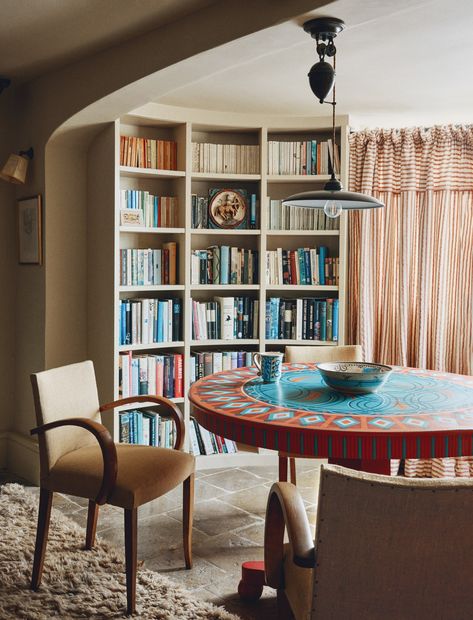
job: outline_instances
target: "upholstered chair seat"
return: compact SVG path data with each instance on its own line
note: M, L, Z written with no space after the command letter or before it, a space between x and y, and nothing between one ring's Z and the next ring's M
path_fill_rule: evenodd
M195 458L182 451L185 430L182 412L174 403L163 397L151 395L129 397L100 406L93 364L88 361L31 375L38 427L30 432L38 435L40 458L40 503L31 588L35 590L40 586L48 534L53 493L58 492L89 499L85 549L91 549L94 545L99 506L108 503L124 509L126 574L127 580L127 614L134 614L136 604L137 528L138 507L163 495L180 484L183 484L183 539L185 566L189 569L192 565L192 532ZM131 409L138 403L156 406L161 415L171 418L175 426L175 444L173 449L133 445L115 444L107 428L101 422L101 412L129 405Z
M129 509L136 508L165 494L180 484L193 473L195 464L194 457L187 453L163 448L117 444L117 475L115 484L107 499L107 503L119 507ZM97 495L102 482L103 458L99 446L89 446L70 452L59 458L41 485L54 491L86 498L93 500Z

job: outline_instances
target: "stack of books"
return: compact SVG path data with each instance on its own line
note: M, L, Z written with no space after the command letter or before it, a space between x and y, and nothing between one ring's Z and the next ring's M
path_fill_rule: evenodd
M258 251L228 246L212 246L203 250L193 250L191 256L191 284L258 284Z
M204 143L192 142L192 172L204 172L222 173L251 174L258 174L260 170L260 152L259 145L243 145Z
M123 189L121 191L121 201L120 205L121 209L126 209L141 210L143 214L143 226L148 227L173 227L177 226L178 205L178 201L177 197L168 197L152 195L148 191Z
M271 199L267 204L267 221L269 230L304 230L308 231L317 230L338 230L340 225L340 218L328 218L322 209L284 205L281 200Z
M336 174L339 174L340 164L339 148L337 144L333 149L333 143L330 138L329 140L320 142L316 140L296 141L268 141L268 174L273 175L307 175L330 174L333 166Z
M132 136L121 136L120 141L120 165L131 167L150 168L168 170L177 170L177 143L174 141L149 139Z
M265 337L270 340L286 339L297 340L338 341L338 326L339 304L338 299L303 298L298 299L269 298L266 302L265 329Z
M191 354L190 361L190 384L203 377L217 372L239 368L252 365L254 353L250 351L206 351L202 352L195 352Z
M144 354L136 355L128 352L119 354L119 392L122 398L140 395L157 395L169 398L180 398L184 396L183 377L183 355L179 353L170 353L159 355Z
M138 286L161 285L165 284L174 285L177 283L177 242L169 242L163 244L163 249L120 249L120 286Z
M119 412L119 439L120 443L168 448L173 448L176 440L176 430L173 420L162 416L157 412L150 410L143 411L139 410Z
M176 342L181 340L182 304L180 298L170 299L136 298L130 299L120 299L119 304L119 345L148 344L166 342Z
M259 301L246 296L241 297L214 297L214 301L202 302L192 300L192 339L197 340L213 340L254 339L258 339L258 323Z
M295 250L285 250L280 248L266 251L266 280L268 285L338 285L339 279L339 257L328 257L328 248L322 245L318 248L299 248Z
M236 453L237 451L237 447L234 441L218 436L199 425L194 418L190 418L189 432L190 440L191 453L196 456L201 455L209 455L221 453L225 454Z

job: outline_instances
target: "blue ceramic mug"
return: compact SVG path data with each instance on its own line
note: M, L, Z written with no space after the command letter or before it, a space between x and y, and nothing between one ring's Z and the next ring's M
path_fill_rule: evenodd
M272 383L277 382L280 380L282 372L282 367L283 353L275 352L271 352L267 353L256 353L254 357L254 362L264 383Z

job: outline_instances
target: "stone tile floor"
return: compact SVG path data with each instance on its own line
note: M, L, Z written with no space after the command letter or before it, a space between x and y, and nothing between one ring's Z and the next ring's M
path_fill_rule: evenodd
M138 536L139 540L138 557L145 567L163 574L190 590L198 597L222 606L246 620L263 620L277 618L275 592L269 588L264 589L263 597L256 603L243 603L236 592L241 572L241 562L248 560L259 560L263 558L264 517L268 493L272 483L277 479L277 467L251 467L200 471L196 473L193 553L194 565L192 571L186 571L183 566L182 537L181 492L179 488L139 509ZM315 521L317 473L320 461L297 461L298 488L303 497L312 527ZM103 506L100 511L97 535L119 547L123 547L123 511L111 506ZM87 501L79 498L57 495L53 505L85 528L87 514ZM13 480L8 475L0 473L0 484Z

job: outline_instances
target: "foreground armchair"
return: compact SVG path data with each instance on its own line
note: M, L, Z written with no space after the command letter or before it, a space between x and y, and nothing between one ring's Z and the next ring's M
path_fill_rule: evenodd
M87 361L31 375L38 427L30 432L39 436L40 462L40 501L31 588L35 590L40 586L48 534L53 492L59 492L89 499L85 549L91 549L94 545L99 506L107 503L124 508L126 570L127 584L127 614L135 613L137 557L137 510L139 506L159 497L183 482L183 536L185 564L188 569L192 566L191 550L195 457L181 451L185 435L182 413L170 400L156 396L140 396L127 398L99 406L93 362ZM174 449L119 444L115 444L109 432L101 423L100 413L118 406L139 402L157 403L163 412L174 420L177 431Z
M322 466L314 543L303 502L295 486L289 483L277 483L272 486L268 500L265 533L265 567L267 584L278 590L279 617L300 620L457 620L470 618L473 601L471 574L473 567L473 537L471 533L471 516L473 508L473 483L469 480L412 480L357 472L334 465ZM285 530L290 541L284 545Z

